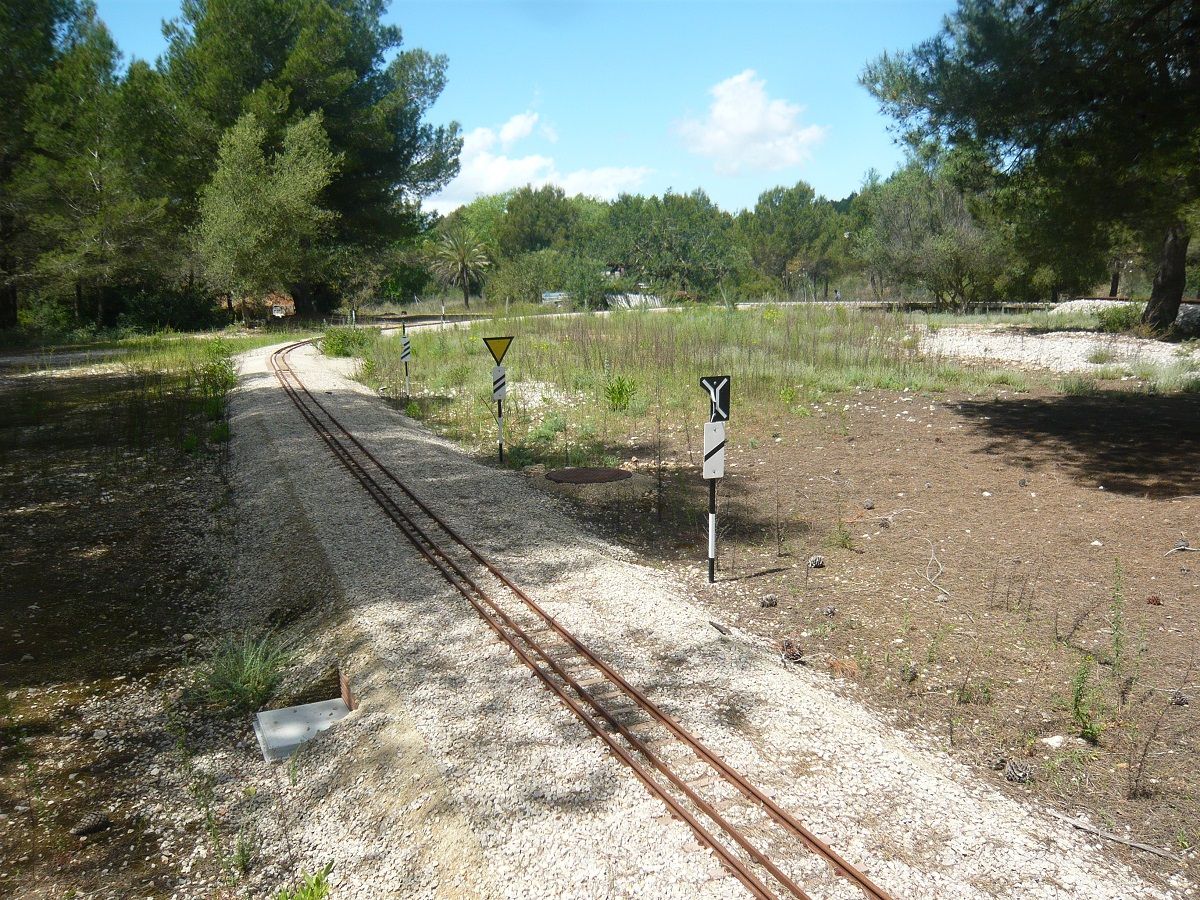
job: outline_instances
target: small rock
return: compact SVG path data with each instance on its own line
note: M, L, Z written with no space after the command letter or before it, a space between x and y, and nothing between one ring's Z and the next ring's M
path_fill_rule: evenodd
M1055 750L1059 749L1065 741L1065 736L1060 735L1053 736L1041 739L1040 742Z
M770 594L763 597L760 604L762 608L773 608L778 606L778 599L776 595Z
M182 642L187 643L195 640L195 635L191 633L184 633L181 638Z
M991 497L992 493L986 490L982 492L982 496L985 497Z
M1175 690L1171 698L1172 704L1178 706L1185 706L1190 704L1190 700L1181 690Z
M1028 486L1028 480L1022 477L1019 481L1019 486L1024 487Z
M1098 540L1093 540L1090 545L1091 546L1096 547L1100 547L1104 545Z
M30 654L26 653L28 654L23 655L20 661L22 663L28 663L34 661L34 657Z
M831 618L836 616L837 610L835 606L827 606L820 609L821 614L827 617Z
M867 510L871 510L875 508L874 500L868 499L863 502L863 508Z
M104 729L96 729L92 735L93 739L98 740L102 740L108 737L109 732Z

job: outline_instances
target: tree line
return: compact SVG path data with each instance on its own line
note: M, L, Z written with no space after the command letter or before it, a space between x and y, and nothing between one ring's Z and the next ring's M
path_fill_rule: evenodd
M57 326L73 322L208 325L221 305L243 315L270 290L287 290L302 310L319 311L366 292L397 271L397 250L422 235L428 224L419 202L454 177L461 142L456 125L433 126L423 119L444 86L446 59L403 47L400 29L382 24L383 0L183 0L180 17L163 25L168 49L154 64L135 59L127 66L92 3L75 0L23 0L0 5L0 244L0 329L23 321Z
M803 182L771 188L738 214L722 210L701 190L601 200L534 185L477 199L442 218L421 205L458 172L459 126L425 121L445 82L446 58L403 47L399 28L381 24L385 0L184 0L179 17L164 26L168 49L158 61L124 64L91 3L72 0L0 2L0 238L0 323L193 326L261 312L263 299L284 291L310 314L387 297L404 302L434 285L503 303L539 302L545 292L561 292L579 306L602 306L612 294L649 292L672 300L776 297L825 298L842 287L871 298L922 297L947 308L999 300L1049 299L1103 289L1115 295L1132 269L1153 278L1145 321L1161 330L1173 320L1184 292L1200 288L1200 272L1190 240L1200 198L1197 8L1163 0L962 0L939 34L905 53L883 56L866 66L861 81L893 119L908 149L906 163L886 177L869 172L859 190L841 199L824 198Z

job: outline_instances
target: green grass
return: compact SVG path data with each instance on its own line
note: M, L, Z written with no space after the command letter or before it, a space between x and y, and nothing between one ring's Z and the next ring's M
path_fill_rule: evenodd
M567 418L570 455L577 465L611 455L633 426L643 438L661 413L663 429L676 429L702 415L706 404L698 382L701 375L731 374L735 409L753 408L765 414L803 415L814 402L858 389L933 391L982 390L1002 384L1025 391L1030 377L1014 370L984 370L918 354L910 338L914 323L926 316L793 304L738 310L707 306L678 311L627 311L613 314L484 322L446 332L412 331L414 394L437 402L421 402L422 416L455 437L483 451L495 438L490 389L491 360L481 339L503 329L517 337L505 361L510 385L505 424L509 445L537 456L543 420L550 411ZM365 350L364 378L391 394L400 395L404 383L399 341L384 337ZM520 385L536 381L572 398L536 408L523 401ZM578 426L589 425L596 440L576 440Z
M280 639L271 633L255 639L247 635L227 638L217 646L203 667L201 678L201 689L206 698L216 706L238 712L252 712L261 708L275 690L284 670L291 660L292 654Z

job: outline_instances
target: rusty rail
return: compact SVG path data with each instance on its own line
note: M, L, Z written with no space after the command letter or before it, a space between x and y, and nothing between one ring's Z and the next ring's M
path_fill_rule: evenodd
M809 895L739 827L700 794L701 788L717 783L734 787L749 811L757 810L765 817L755 830L771 825L829 864L835 874L853 882L869 900L893 900L889 895L662 710L566 629L494 564L439 517L312 395L287 362L288 354L312 341L300 341L277 349L271 356L272 371L297 409L340 462L428 562L471 604L483 620L572 712L665 804L752 894L764 900L787 896L808 900ZM665 756L664 747L671 751L683 747L716 776L685 778ZM616 707L624 702L645 719L633 723ZM590 677L569 670L580 664ZM653 736L637 733L649 727L659 733ZM492 594L508 596L508 608ZM544 632L556 643L533 637ZM492 593L479 582L491 581Z

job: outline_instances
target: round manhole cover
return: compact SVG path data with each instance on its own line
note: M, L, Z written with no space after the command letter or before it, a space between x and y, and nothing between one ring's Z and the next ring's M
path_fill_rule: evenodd
M594 484L612 482L630 478L633 473L620 469L601 467L576 467L550 471L546 473L546 478L557 483L572 484Z

